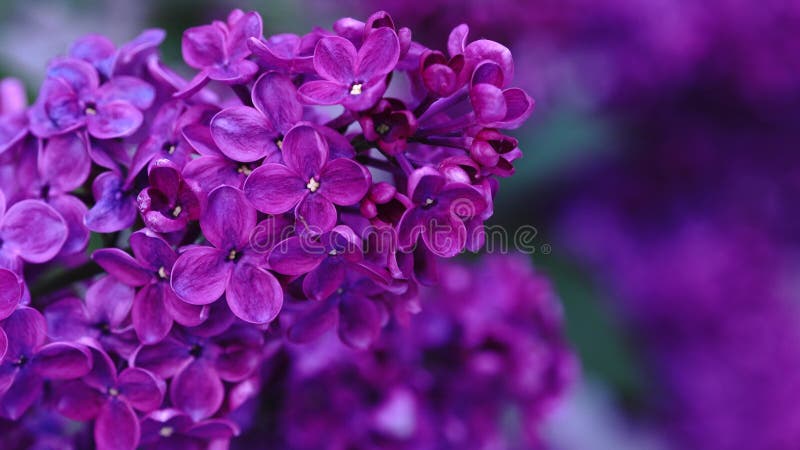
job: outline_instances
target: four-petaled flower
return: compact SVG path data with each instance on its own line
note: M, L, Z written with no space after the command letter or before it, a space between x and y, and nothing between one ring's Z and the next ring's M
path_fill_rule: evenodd
M270 214L278 214L295 209L295 214L301 226L316 234L332 229L336 223L337 217L335 205L353 205L360 201L367 192L371 183L371 176L367 170L351 159L341 158L329 160L329 147L322 135L309 125L298 125L290 130L285 136L282 149L284 164L274 163L266 163L254 170L245 182L244 191L251 203L260 211Z

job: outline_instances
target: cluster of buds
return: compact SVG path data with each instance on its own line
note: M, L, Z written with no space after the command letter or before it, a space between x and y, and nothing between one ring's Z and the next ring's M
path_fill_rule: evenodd
M164 32L150 29L120 48L102 36L86 36L49 64L37 100L28 107L20 84L9 79L0 83L0 415L16 421L29 411L60 414L76 421L92 421L97 448L126 449L177 437L195 443L225 442L238 433L237 423L229 418L258 391L259 367L287 341L304 344L334 329L343 343L358 350L373 347L383 327L405 322L420 309L419 285L436 282L436 260L482 247L484 221L490 217L498 178L513 174L512 162L521 155L516 141L499 131L519 127L530 115L534 102L524 91L511 87L514 63L508 48L489 40L468 41L466 25L452 30L447 56L413 41L408 28L396 28L389 14L377 12L365 22L342 18L330 31L317 29L304 36L282 34L264 38L259 14L235 10L223 22L187 29L181 42L184 60L199 72L188 82L161 62L158 51Z

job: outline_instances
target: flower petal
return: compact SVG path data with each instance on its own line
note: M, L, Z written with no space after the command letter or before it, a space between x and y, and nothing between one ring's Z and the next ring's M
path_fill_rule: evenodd
M66 241L68 233L65 221L52 207L38 200L23 200L11 206L6 213L0 232L0 237L4 242L4 247L19 255L24 260L34 263L41 263L49 261L58 254Z
M88 142L79 133L71 133L54 137L48 140L47 144L42 147L37 160L39 171L43 179L53 188L59 192L69 192L80 187L88 177L91 166L91 161L88 151Z
M171 285L177 296L189 304L202 305L213 303L222 296L228 283L231 270L230 264L226 260L227 254L220 250L208 247L196 247L188 250L178 258L172 271L171 280Z
M193 359L190 354L188 345L171 336L169 336L157 344L141 346L132 359L133 365L147 370L164 379L171 378L186 366Z
M49 203L62 217L67 225L68 233L64 246L62 247L61 254L66 255L73 255L77 253L82 253L88 245L90 236L90 232L84 223L84 218L88 211L85 204L77 198L71 195L61 195L49 198Z
M379 311L375 304L367 298L359 295L350 295L343 298L340 304L340 315L338 333L341 340L347 345L354 348L363 350L368 348L377 338L380 332L381 320Z
M85 305L82 300L73 297L60 300L51 304L45 309L44 314L47 324L48 336L54 339L72 340L76 340L87 335L88 322Z
M134 411L128 403L117 399L113 399L105 403L101 409L94 426L94 436L98 450L134 450L138 445L140 433L140 428L138 420Z
M344 206L347 205L353 205L362 199L369 189L371 178L369 172L359 164L349 159L341 158L329 162L323 169L320 175L320 180L319 193L335 204Z
M351 42L341 37L335 36L329 36L319 40L315 49L313 63L317 72L322 78L338 82L342 84L348 84L354 81L355 69L357 58L357 53L355 48Z
M4 319L10 316L16 308L22 296L22 288L20 280L14 272L0 268L0 320ZM3 346L3 353L5 353L5 346Z
M227 252L231 250L241 250L249 243L252 231L257 221L257 212L248 202L243 192L236 188L228 186L221 186L210 193L206 210L200 220L200 226L206 239L216 247Z
M182 39L182 51L183 57L187 64L194 68L199 69L216 64L225 60L225 51L224 44L225 36L220 28L212 25L206 25L190 28L184 31Z
M93 191L96 204L86 213L85 224L92 231L103 233L115 232L128 227L133 224L137 214L136 204L132 197L122 190L122 181L116 173L106 172L97 177L93 183Z
M210 127L213 139L223 154L236 161L245 162L255 161L278 151L275 141L278 135L273 126L258 110L245 106L234 106L221 111L212 119Z
M310 298L316 300L322 300L328 297L336 291L341 285L345 277L345 268L343 263L335 258L326 258L319 266L306 275L302 285L304 293Z
M173 323L172 317L165 308L163 289L160 287L162 283L156 284L149 284L141 288L137 294L134 301L131 315L134 329L138 337L143 344L153 344L161 341L169 332Z
M309 244L300 237L291 237L277 244L271 251L268 257L269 267L279 273L287 275L301 275L309 272L318 266L325 257L324 248L319 246L315 247L316 251L308 248Z
M266 118L272 126L273 130L284 133L288 131L290 127L302 119L303 109L297 98L297 91L290 78L277 72L267 72L255 82L252 94L254 105Z
M86 292L86 307L92 321L106 321L110 326L115 328L121 324L127 317L132 305L134 297L134 290L129 286L123 283L111 276L106 276L93 283Z
M319 234L331 230L335 225L337 221L337 210L331 201L321 195L310 195L301 201L296 210L296 217L298 222L298 226L302 225L307 231L313 234Z
M334 105L342 102L349 93L347 86L332 81L322 80L315 80L304 83L298 90L298 94L305 103L323 105Z
M84 347L69 343L63 342L55 342L44 346L38 351L32 364L38 374L51 379L72 379L84 376L90 371L92 364L91 353Z
M170 397L174 405L197 421L212 416L220 407L224 399L224 387L214 369L203 359L199 359L188 365L173 379L170 390Z
M288 330L287 337L291 342L300 343L307 343L315 340L331 329L339 321L339 311L337 307L337 301L332 299L316 306L308 312L300 317Z
M291 129L286 135L283 142L283 154L286 165L300 176L304 181L308 182L310 178L319 176L321 170L327 161L329 152L327 143L320 133L315 130L311 125L300 125Z
M46 323L44 317L35 309L28 307L20 307L3 322L2 326L9 339L6 356L13 359L18 358L23 355L29 356L39 347L44 344L46 337Z
M120 395L123 395L129 404L136 409L143 412L149 412L159 408L164 399L165 383L148 371L138 368L127 368L120 373L118 383Z
M0 361L2 361L7 351L8 345L8 339L6 333L2 330L4 329L0 328Z
M138 130L144 119L141 111L129 103L124 101L114 101L112 102L98 104L96 114L87 116L87 127L90 134L94 137L100 139L109 139L129 136Z
M96 417L105 403L105 397L97 390L89 386L81 380L75 380L56 385L54 396L56 400L55 405L55 409L61 414L70 419L78 421L85 421L90 420Z
M177 296L169 285L165 283L158 283L153 287L163 291L164 304L168 313L175 321L184 326L190 327L197 326L204 322L209 317L209 308L204 306L196 305L192 305L183 301Z
M365 82L375 78L384 76L390 72L396 67L400 54L400 47L399 40L394 30L388 27L381 27L370 33L359 50L355 72L355 77L359 80Z
M41 396L43 384L43 380L39 374L28 372L24 372L17 375L13 383L5 393L0 398L0 415L14 421L20 418L37 399Z
M152 271L145 268L137 261L133 257L121 250L116 248L103 248L92 253L92 259L106 271L120 281L131 286L142 286L152 281L154 277Z
M123 101L141 110L146 110L152 105L155 99L155 91L151 85L138 78L130 76L116 76L98 89L98 103L106 103L114 101Z
M246 322L261 324L268 323L275 319L279 312L283 303L283 291L281 285L271 273L248 262L240 262L233 270L230 282L226 291L228 304L231 310L237 317Z
M161 237L148 231L142 230L132 234L130 238L131 249L138 263L157 272L162 267L167 271L171 270L177 257L176 253L168 243Z
M294 171L281 164L267 163L254 170L246 179L243 190L248 199L259 211L271 214L281 214L295 207L308 192L304 182Z

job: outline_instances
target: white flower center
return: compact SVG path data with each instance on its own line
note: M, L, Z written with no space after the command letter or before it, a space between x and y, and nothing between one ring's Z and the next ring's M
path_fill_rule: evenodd
M361 83L353 83L350 90L350 94L353 95L358 95L362 94L362 88L363 84Z
M167 438L171 436L174 432L174 428L167 426L165 426L160 429L159 434L163 437Z
M311 177L306 186L311 192L316 192L316 191L320 186L320 184L315 178Z

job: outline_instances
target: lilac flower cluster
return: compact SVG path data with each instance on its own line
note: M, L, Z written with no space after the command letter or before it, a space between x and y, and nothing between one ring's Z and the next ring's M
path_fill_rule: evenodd
M286 355L288 368L281 377L272 378L284 392L279 400L261 403L275 409L262 413L275 426L257 429L245 435L243 443L271 441L286 449L432 449L544 448L539 433L543 419L575 376L577 365L573 355L569 352L562 333L561 310L547 278L534 270L524 256L490 256L475 265L449 264L443 267L441 283L436 289L423 289L421 294L426 307L408 328L391 327L371 351L355 353L340 343L332 333L311 346L289 346Z
M263 36L260 16L235 10L222 22L191 28L183 34L183 57L198 74L187 81L161 62L158 49L165 33L151 29L119 48L103 36L87 35L50 63L36 101L28 108L20 83L7 79L0 84L0 415L25 427L44 421L65 429L53 413L81 422L93 421L93 438L98 448L196 448L229 441L240 430L232 417L260 388L259 368L283 341L308 342L335 327L343 343L362 350L373 345L382 328L420 310L419 284L436 281L436 259L481 247L483 222L490 217L498 178L513 174L512 162L521 155L517 142L500 131L520 126L532 112L533 100L511 84L515 66L508 48L485 39L469 42L466 24L452 30L446 55L413 42L409 28L397 28L387 13L377 12L365 22L342 18L331 31L316 29L307 35Z

